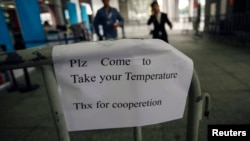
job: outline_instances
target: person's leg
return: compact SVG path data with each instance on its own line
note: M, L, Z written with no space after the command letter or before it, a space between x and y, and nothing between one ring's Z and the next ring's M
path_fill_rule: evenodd
M167 35L163 35L161 38L162 40L168 43L169 43L168 40L168 35L166 34Z
M168 35L166 35L165 40L168 44L169 43L168 39Z

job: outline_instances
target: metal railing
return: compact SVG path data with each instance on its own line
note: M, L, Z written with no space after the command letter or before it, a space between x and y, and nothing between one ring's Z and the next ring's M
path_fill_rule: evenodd
M66 127L64 116L60 100L58 93L57 84L53 70L52 65L53 63L52 58L52 54L53 46L44 46L42 47L33 48L29 49L21 50L15 52L5 53L0 53L0 71L4 71L26 67L39 67L41 68L47 91L48 97L52 111L52 113L57 131L58 139L61 141L70 141L69 134ZM188 109L187 126L186 141L197 141L198 137L200 120L202 119L203 104L205 104L205 116L209 116L210 106L210 97L208 93L202 94L199 79L195 70L193 74L190 88L188 94ZM142 141L142 136L141 127L134 127L134 141Z
M250 41L250 13L242 13L238 14L224 14L226 15L205 16L205 23L206 21L205 32L209 34L210 39L217 39L221 40L222 39L226 41L235 41L241 43L249 43Z

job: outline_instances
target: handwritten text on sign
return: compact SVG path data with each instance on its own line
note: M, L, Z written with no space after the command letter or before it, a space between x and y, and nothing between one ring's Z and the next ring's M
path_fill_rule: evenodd
M60 95L68 129L70 131L112 128L141 126L163 122L181 118L183 115L187 94L191 79L193 68L192 61L184 55L169 45L161 41L149 39L144 40L130 39L122 40L84 43L53 47L53 55L54 67L59 88Z

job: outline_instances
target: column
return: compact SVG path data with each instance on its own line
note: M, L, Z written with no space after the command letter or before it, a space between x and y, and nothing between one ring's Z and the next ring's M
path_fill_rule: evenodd
M128 0L119 0L119 4L120 12L123 17L125 22L128 23L128 18L129 20L128 15Z
M6 47L6 49L9 53L9 51L13 51L14 49L13 50L13 45L11 39L10 33L6 24L3 12L3 11L0 7L0 25L1 29L0 40L0 45L5 45Z
M194 13L194 0L189 0L189 16L192 17L193 17Z
M21 28L23 39L26 48L29 48L39 46L46 43L46 38L43 27L41 23L40 14L40 8L37 0L15 0L16 8L17 13L19 21Z
M167 13L169 13L168 5L168 1L170 0L163 0L162 7L164 7L160 10Z
M54 0L55 16L56 14L55 18L56 16L57 25L65 25L64 14L63 15L64 9L63 11L61 0Z
M81 13L80 7L79 0L70 0L70 2L74 3L76 7L76 11L77 21L79 24L82 20L81 15Z
M87 29L89 30L90 28L89 18L87 13L87 9L86 6L82 5L81 5L80 9L81 7L81 11L82 21L84 21Z
M168 0L168 5L167 3L168 7L168 16L172 22L174 19L175 17L176 19L176 8L175 4L176 6L176 1L170 0Z
M67 5L69 16L71 26L73 24L74 24L78 23L78 19L76 9L76 4L72 2L68 2Z

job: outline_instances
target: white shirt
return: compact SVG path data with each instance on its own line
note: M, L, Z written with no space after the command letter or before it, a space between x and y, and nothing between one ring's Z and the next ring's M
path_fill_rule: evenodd
M157 15L157 20L159 24L161 21L161 13L160 11Z

